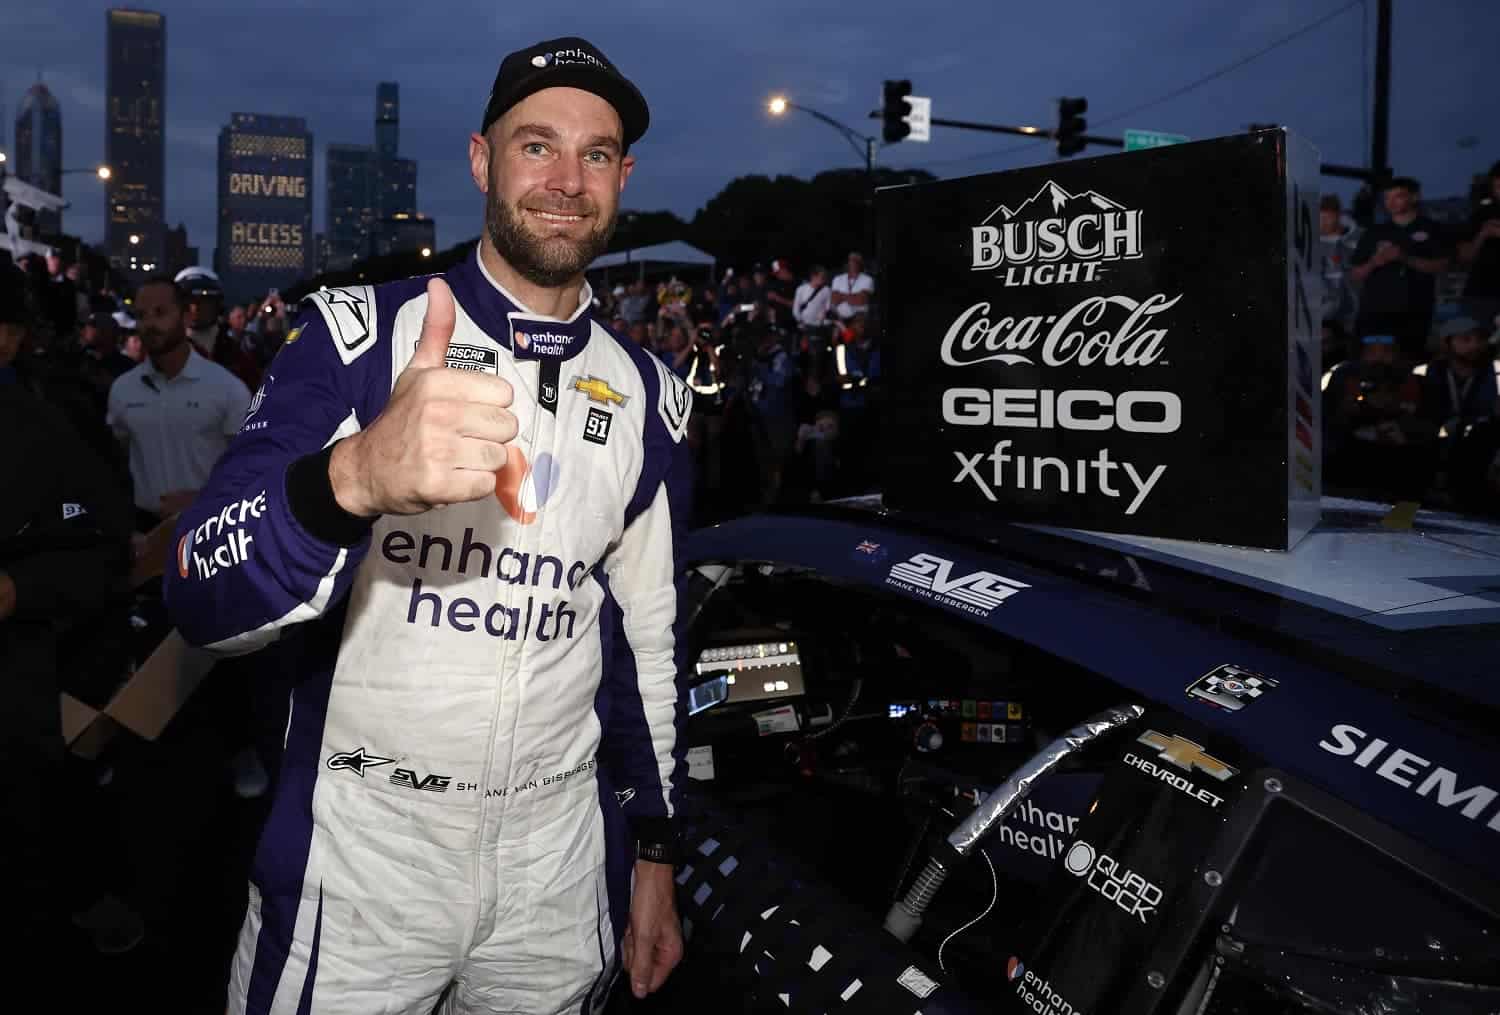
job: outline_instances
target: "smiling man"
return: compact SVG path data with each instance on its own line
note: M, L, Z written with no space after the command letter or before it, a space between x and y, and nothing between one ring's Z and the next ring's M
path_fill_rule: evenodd
M277 638L297 669L280 783L260 844L229 994L231 1012L426 1013L444 995L444 1012L576 1012L602 1009L621 964L637 997L656 991L680 958L683 946L673 899L674 807L685 769L678 740L676 541L687 519L689 391L654 357L594 322L584 268L606 247L648 113L643 97L592 44L574 37L540 43L505 57L468 152L474 181L485 197L485 232L472 258L440 277L317 292L276 358L234 444L178 530L167 598L183 635L220 652L249 652Z

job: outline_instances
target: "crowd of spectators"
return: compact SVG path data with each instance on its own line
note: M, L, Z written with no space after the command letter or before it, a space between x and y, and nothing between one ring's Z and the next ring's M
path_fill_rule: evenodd
M1491 515L1500 514L1500 367L1496 357L1500 336L1500 162L1488 173L1488 192L1475 201L1467 220L1455 229L1424 212L1418 181L1396 177L1381 192L1385 215L1362 229L1345 216L1337 197L1324 197L1320 214L1324 293L1322 307L1325 492L1343 492ZM1455 271L1465 280L1456 300L1440 301L1440 284Z
M694 286L672 275L649 285L643 277L596 290L596 311L612 329L662 358L696 393L688 436L698 460L698 522L714 521L754 508L813 502L875 490L878 483L873 461L873 409L879 397L879 316L874 278L865 271L863 254L852 251L836 274L821 265L807 265L800 278L784 258L755 264L746 275L730 269L718 280Z

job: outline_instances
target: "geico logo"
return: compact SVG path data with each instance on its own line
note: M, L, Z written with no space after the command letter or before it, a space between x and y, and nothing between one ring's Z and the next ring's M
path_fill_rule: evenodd
M236 502L230 501L215 515L211 516L199 525L193 532L193 543L198 544L212 541L226 530L245 523L247 519L260 519L266 508L266 496L263 490L252 499Z
M300 246L303 242L303 233L301 224L263 222L233 222L231 226L231 242L276 246Z
M1118 429L1126 432L1160 434L1174 432L1180 428L1182 419L1181 400L1175 393L1163 391L1131 391L1117 395L1100 390L1002 389L952 388L943 393L942 412L944 421L953 425L1091 431Z

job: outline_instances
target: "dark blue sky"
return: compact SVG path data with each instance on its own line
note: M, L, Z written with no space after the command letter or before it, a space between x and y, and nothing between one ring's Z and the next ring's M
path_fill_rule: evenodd
M1367 62L1373 89L1374 0L1355 5L1320 27L1205 85L1105 126L1104 122L1225 66L1344 5L1346 0L1057 0L1050 2L845 0L841 3L642 0L561 4L459 0L419 3L196 2L155 4L168 18L167 216L185 223L206 264L213 254L217 136L235 111L304 116L318 148L313 222L324 229L323 148L328 142L372 143L375 82L388 79L401 83L401 153L419 160L419 207L436 218L440 247L476 234L482 206L467 175L466 146L503 53L546 37L580 33L595 42L644 90L654 116L623 206L642 210L666 208L688 218L734 176L749 173L808 175L855 162L854 152L832 129L803 114L776 121L764 114L764 100L778 91L871 134L882 78L906 77L933 100L935 117L1049 125L1056 95L1086 95L1091 132L1113 134L1132 126L1205 137L1241 131L1250 122L1282 122L1308 138L1329 162L1364 164L1368 150L1367 108L1361 106ZM1499 158L1500 3L1490 0L1395 0L1390 153L1396 170L1419 177L1431 198L1463 193L1471 175ZM105 4L69 0L35 1L0 8L0 88L8 149L18 100L39 71L62 104L66 166L94 165L104 157ZM879 152L880 163L954 177L1050 161L1051 144L936 127L930 145L903 143ZM66 228L90 241L102 238L103 199L99 183L81 174L66 178ZM1324 180L1347 198L1352 182Z

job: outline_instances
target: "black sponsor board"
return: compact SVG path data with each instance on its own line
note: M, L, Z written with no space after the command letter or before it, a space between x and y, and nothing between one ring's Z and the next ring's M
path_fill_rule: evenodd
M1093 804L1076 826L1069 847L1055 860L1043 897L1020 936L1020 952L1006 964L1007 989L1015 1003L1005 1011L1101 1013L1150 1011L1180 993L1179 973L1201 936L1213 895L1203 862L1219 839L1229 811L1242 796L1246 774L1255 762L1231 743L1172 713L1159 710L1121 734Z
M1287 550L1316 523L1321 488L1318 387L1317 154L1281 129L943 182L882 189L877 196L887 364L886 501L893 506Z

